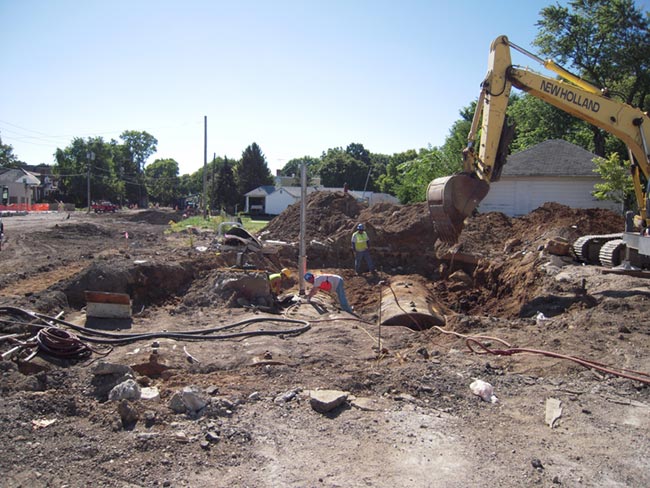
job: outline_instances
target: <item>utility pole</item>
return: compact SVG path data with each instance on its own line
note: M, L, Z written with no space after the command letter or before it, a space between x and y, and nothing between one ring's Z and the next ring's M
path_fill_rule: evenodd
M301 192L300 215L299 253L298 274L299 272L299 296L305 296L305 282L304 278L307 268L306 243L306 203L307 194L306 189L307 175L306 164L303 158L301 165Z
M203 183L203 215L204 219L207 218L207 116L204 116L204 160Z
M89 150L86 154L88 168L87 169L87 204L88 206L87 213L90 213L91 209L91 194L90 185L91 167L91 163L95 158L95 153Z

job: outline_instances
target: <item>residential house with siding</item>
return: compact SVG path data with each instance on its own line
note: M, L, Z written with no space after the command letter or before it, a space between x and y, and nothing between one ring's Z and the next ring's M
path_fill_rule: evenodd
M597 200L592 194L595 184L603 181L595 171L596 166L593 160L596 155L578 146L562 140L549 140L536 145L526 150L508 156L499 181L491 183L489 192L478 208L479 212L499 211L511 217L525 215L548 202L554 202L574 208L605 208L621 212L621 203Z

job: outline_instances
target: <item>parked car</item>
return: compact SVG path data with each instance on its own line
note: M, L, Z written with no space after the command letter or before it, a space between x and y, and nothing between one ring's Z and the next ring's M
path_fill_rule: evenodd
M109 201L103 201L99 202L94 202L91 207L94 212L96 213L115 212L119 207Z

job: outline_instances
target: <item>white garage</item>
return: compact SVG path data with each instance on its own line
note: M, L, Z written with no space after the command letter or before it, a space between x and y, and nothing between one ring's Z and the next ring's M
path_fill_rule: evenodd
M501 179L491 184L489 193L479 206L479 212L499 211L509 216L520 216L526 214L548 202L555 202L575 208L605 208L620 212L621 205L612 201L601 201L592 196L594 185L602 180L594 171L595 165L592 160L597 156L582 148L562 140L550 140L539 144L529 149L509 156L503 169Z

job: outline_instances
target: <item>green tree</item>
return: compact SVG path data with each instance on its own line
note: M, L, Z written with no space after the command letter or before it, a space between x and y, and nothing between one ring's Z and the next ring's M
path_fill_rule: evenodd
M156 146L158 142L154 136L145 131L125 130L120 136L129 152L132 157L132 161L138 165L140 171L144 171L147 159L156 152L157 148Z
M538 98L526 94L520 97L516 96L511 97L508 112L510 119L515 122L516 134L510 146L510 153L522 151L549 139L562 139L582 147L590 151L594 151L592 132L587 123L557 108Z
M620 97L624 102L640 107L644 111L650 107L650 16L636 8L633 0L570 0L567 7L558 4L543 8L540 13L542 19L538 22L539 32L534 41L542 54L577 72L583 78L597 86L607 88L610 94ZM589 126L593 136L593 151L601 157L605 155L607 134L594 126Z
M131 161L137 168L137 173L134 177L134 184L138 192L137 197L138 204L141 206L146 206L146 187L144 181L144 168L148 158L156 152L157 148L156 146L158 142L154 136L145 131L126 130L120 136L124 143Z
M243 151L241 160L236 164L236 175L237 185L240 196L260 186L268 185L272 185L274 181L261 148L255 143L253 143Z
M151 200L162 205L172 206L180 195L180 181L178 176L179 170L178 163L173 159L157 159L145 168L145 178L147 193Z
M66 195L69 199L77 205L88 205L87 192L88 175L90 170L90 190L92 200L106 200L119 201L123 187L116 172L116 167L113 157L114 153L112 145L106 142L100 137L86 139L74 138L71 144L64 149L57 149L55 156L57 162L53 168L53 173L60 176L59 183L61 193ZM88 157L91 153L95 159Z
M217 175L216 175L214 196L212 205L215 210L222 209L231 214L235 214L235 205L239 203L240 199L240 194L238 193L232 164L225 156L223 161L219 168Z
M635 202L633 182L630 170L630 161L621 159L618 153L613 153L607 158L598 157L593 160L596 166L594 170L605 181L594 185L593 196L600 200L609 200L621 203L627 208L630 203Z
M402 164L417 158L418 154L416 150L412 149L404 152L394 154L390 157L383 174L378 177L378 185L379 191L397 196L397 188L400 187L402 174L399 169Z
M294 158L287 162L280 172L281 176L294 176L296 179L296 185L300 185L301 171L302 165L304 161L307 171L308 184L314 176L318 176L320 169L320 159L309 156L304 156L300 158Z
M321 157L321 164L320 173L322 185L328 187L343 187L346 182L350 189L359 191L363 190L366 180L368 172L368 166L340 148L330 148Z
M346 149L346 153L362 163L370 166L370 153L362 144L358 143L350 143Z
M20 167L22 163L13 152L13 147L10 145L2 143L2 140L0 136L0 167L11 168L16 168Z
M400 175L396 191L397 196L402 203L411 203L425 201L427 189L430 182L436 178L457 173L459 168L457 164L451 163L447 159L444 152L438 148L429 146L427 149L420 150L417 158L400 164L397 169Z

